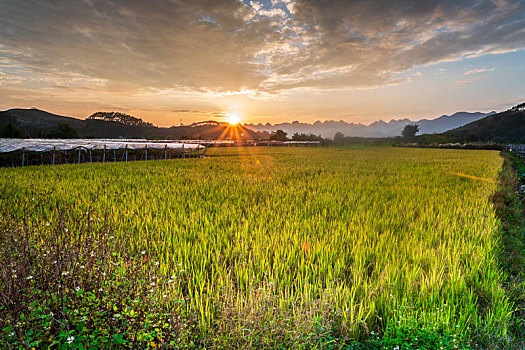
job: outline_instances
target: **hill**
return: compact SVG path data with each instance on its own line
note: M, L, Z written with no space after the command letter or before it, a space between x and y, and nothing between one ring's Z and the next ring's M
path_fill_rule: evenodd
M491 141L499 143L525 143L525 104L520 104L506 111L491 115L476 121L443 133L442 135L453 139L458 142L473 141L487 142Z
M358 137L393 137L401 135L401 132L407 124L418 124L420 133L440 133L466 124L480 119L495 112L485 113L478 112L474 113L464 112L458 112L451 115L443 115L434 119L423 119L416 121L405 119L392 120L388 122L381 120L374 122L369 125L365 125L360 123L350 123L343 121L326 121L322 122L318 121L312 124L298 122L274 124L249 124L248 127L260 132L273 132L280 129L286 132L290 135L296 133L320 135L327 138L333 138L337 132L342 132L345 136Z
M110 119L96 118L88 118L84 120L54 114L37 109L12 109L0 112L0 127L6 124L11 123L19 127L27 135L34 137L45 137L53 133L61 125L68 125L75 129L81 137L112 138L155 138L178 139L260 139L268 136L240 125L233 127L225 123L202 123L186 126L159 127L130 116ZM126 119L132 122L125 123Z

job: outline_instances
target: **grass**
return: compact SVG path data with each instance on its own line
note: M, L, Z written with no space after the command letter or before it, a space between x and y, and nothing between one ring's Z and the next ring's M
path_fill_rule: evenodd
M0 280L2 344L13 347L34 342L37 347L52 344L65 347L209 347L403 349L504 348L512 339L514 308L504 289L508 274L497 261L501 251L499 224L491 199L503 161L496 151L377 148L233 148L209 150L209 158L201 159L30 167L0 170L1 262L4 267Z

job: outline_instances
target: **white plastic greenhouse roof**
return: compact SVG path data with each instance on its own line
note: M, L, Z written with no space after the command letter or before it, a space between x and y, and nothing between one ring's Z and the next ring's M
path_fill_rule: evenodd
M55 150L64 151L81 148L94 150L109 149L107 150L118 149L142 149L146 148L153 149L183 149L192 150L205 148L203 145L168 141L169 142L145 142L142 140L125 140L103 139L6 139L0 138L0 153L4 153L23 150L28 151L43 152L47 152Z

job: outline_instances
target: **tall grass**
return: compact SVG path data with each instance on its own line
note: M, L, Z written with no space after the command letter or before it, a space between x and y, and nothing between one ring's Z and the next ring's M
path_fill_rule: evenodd
M170 311L176 310L183 319L192 320L191 341L201 345L246 346L297 346L301 344L342 345L365 339L381 341L387 335L395 338L399 331L421 327L436 334L453 335L447 347L452 348L478 334L477 343L505 339L512 309L501 286L504 277L498 265L497 221L490 200L502 162L496 151L375 148L352 149L272 148L212 149L206 159L29 167L13 169L0 169L0 217L21 224L27 234L47 237L58 227L79 242L106 231L120 246L111 254L118 260L147 258L150 263L143 265L124 264L120 266L125 277L128 266L130 278L155 273L154 295ZM8 276L1 283L3 289L10 283ZM32 245L44 244L36 238Z

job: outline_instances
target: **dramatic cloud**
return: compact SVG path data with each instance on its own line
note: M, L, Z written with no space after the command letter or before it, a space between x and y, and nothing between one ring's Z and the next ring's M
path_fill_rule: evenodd
M308 90L358 89L401 84L421 77L421 73L402 74L413 68L446 61L453 61L525 48L525 4L523 0L428 0L376 0L266 0L262 1L234 0L77 0L2 0L0 6L0 88L18 96L30 91L40 94L56 95L58 90L96 98L96 92L119 95L142 94L189 96L211 99L239 94L260 99L274 99L291 91ZM471 69L466 75L483 71Z

